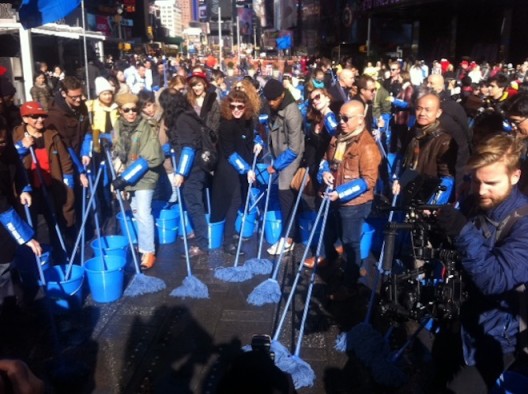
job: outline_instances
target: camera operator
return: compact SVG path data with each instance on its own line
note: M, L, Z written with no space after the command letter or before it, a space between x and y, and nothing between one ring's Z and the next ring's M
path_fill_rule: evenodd
M437 217L439 227L453 239L465 276L467 298L462 307L460 317L463 354L465 363L448 383L448 388L454 393L486 393L497 379L516 359L516 351L523 346L518 339L519 331L518 315L521 310L519 303L522 299L518 287L528 282L528 219L527 212L528 198L519 191L517 185L520 178L520 156L521 144L511 136L500 134L486 139L477 146L467 165L472 177L473 194L463 203L474 211L465 215L448 204L439 211Z

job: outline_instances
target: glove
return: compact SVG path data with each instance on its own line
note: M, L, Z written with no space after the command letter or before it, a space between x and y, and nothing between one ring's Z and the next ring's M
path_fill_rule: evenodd
M121 176L120 176L111 182L111 183L115 190L123 190L128 184L128 182L124 180Z
M451 236L458 236L463 228L467 222L467 218L458 210L451 205L446 205L438 211L437 220L437 226L444 231L446 235Z
M109 139L105 138L100 138L100 144L104 150L111 150L112 144L112 143Z

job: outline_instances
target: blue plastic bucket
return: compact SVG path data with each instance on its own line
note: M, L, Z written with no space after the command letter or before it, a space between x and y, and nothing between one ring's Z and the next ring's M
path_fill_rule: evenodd
M183 237L183 230L180 224L179 209L179 204L174 204L170 209L176 212L178 230L178 235L179 237ZM187 211L183 211L184 215L185 231L187 236L192 233L194 231L191 224Z
M126 211L126 218L128 225L129 230L131 233L132 242L136 244L137 242L137 237L138 231L137 226L137 222L130 211ZM127 236L127 233L125 225L125 221L121 212L117 213L116 218L119 224L121 232L122 235Z
M517 394L524 393L528 392L528 376L517 372L511 371L505 371L497 380L495 386L490 390L490 394Z
M264 226L265 236L266 242L270 244L274 244L280 240L282 229L282 219L280 211L268 211L266 214Z
M178 230L177 219L169 219L167 220L158 218L155 223L157 230L158 240L160 244L168 244L176 242L178 234Z
M126 260L119 256L108 255L103 257L98 256L87 261L84 266L88 282L92 297L95 302L104 303L112 302L118 300L123 295L124 275L124 268L126 264Z
M270 175L267 171L267 169L269 165L265 163L257 163L255 172L257 181L261 184L266 185L268 184L269 177Z
M57 265L51 267L44 272L45 278L47 282L47 298L52 301L52 308L55 313L63 313L72 310L78 310L82 307L83 294L82 290L84 277L84 267L77 265L72 265L71 274L69 280L65 280L65 276L67 269L67 265Z
M244 226L244 231L241 237L247 238L251 237L254 233L257 226L257 214L256 210L252 211L247 214ZM243 212L239 210L237 217L235 221L235 231L240 234L241 224L242 222Z
M208 235L209 249L217 249L221 247L223 243L225 224L225 220L221 221L222 222L210 223L207 219L208 223ZM207 217L208 220L208 214Z
M126 260L128 252L129 245L128 238L123 235L113 235L109 236L105 236L101 237L103 255L115 255L120 256ZM96 238L90 244L95 256L100 256L99 240L100 239Z
M362 260L366 259L369 256L372 246L375 230L373 226L366 222L364 222L362 227L362 231L360 243L360 256Z
M302 212L299 216L299 226L301 242L305 245L307 245L311 232L313 228L313 225L317 216L317 213L312 211L308 211L306 212ZM312 246L317 245L319 239L321 226L322 226L322 220L320 219L317 229L312 240Z
M15 255L14 265L19 274L23 286L33 287L34 286L40 286L40 279L35 257L31 249L25 246L21 246L17 248ZM42 253L39 259L41 267L43 271L47 270L51 265L51 260L52 246L45 244L41 244L42 249Z

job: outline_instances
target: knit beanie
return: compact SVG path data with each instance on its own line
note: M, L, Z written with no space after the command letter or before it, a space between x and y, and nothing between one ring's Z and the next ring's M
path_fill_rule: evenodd
M266 84L263 89L263 93L267 100L275 100L283 94L284 90L282 83L275 79L270 79Z
M95 80L95 90L96 96L98 96L103 92L108 91L112 91L110 92L114 93L114 88L110 83L108 80L103 77L97 77Z

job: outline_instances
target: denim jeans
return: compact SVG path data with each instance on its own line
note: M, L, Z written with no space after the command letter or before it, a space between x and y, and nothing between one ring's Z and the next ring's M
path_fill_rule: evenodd
M362 232L362 227L365 220L371 212L372 202L354 206L334 206L329 214L328 223L325 230L325 253L328 258L336 257L336 253L334 247L334 242L340 237L346 256L344 278L344 285L350 287L354 285L359 277L359 269L361 265L360 248L360 244Z
M137 222L138 230L138 248L140 253L155 253L155 248L154 238L155 234L154 221L151 208L154 190L138 190L133 193L131 204L132 212Z

